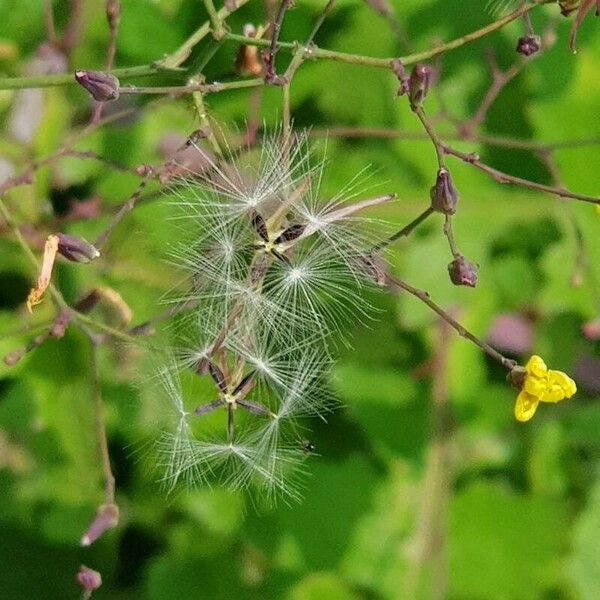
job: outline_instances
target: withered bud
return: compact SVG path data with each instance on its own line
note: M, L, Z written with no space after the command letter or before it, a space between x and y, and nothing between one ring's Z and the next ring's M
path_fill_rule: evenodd
M94 71L80 70L75 72L75 79L81 86L85 88L96 101L101 102L105 102L115 100L119 98L119 90L120 84L118 79L111 74L99 71Z
M242 76L259 76L262 72L263 68L258 53L258 47L244 44L239 47L239 48L235 61L234 68L236 73ZM256 37L256 28L251 24L246 24L243 28L243 35L246 37Z
M397 91L397 96L403 96L409 92L409 76L406 74L404 66L400 59L393 59L390 64L392 70L400 82L400 86Z
M449 277L454 285L461 286L475 287L477 282L477 266L470 262L463 255L458 255L448 266Z
M99 250L94 246L82 238L77 237L61 233L58 233L58 253L73 262L84 263L88 263L100 256Z
M101 586L102 582L101 573L91 569L84 565L81 565L75 579L83 589L86 596L84 597L89 597L93 591L97 589Z
M411 106L413 110L422 105L426 97L431 83L432 75L431 69L428 65L422 64L416 64L411 73L409 81L409 98Z
M541 48L541 37L534 35L527 35L519 38L516 48L516 52L528 57L538 52Z
M113 528L118 524L119 518L119 509L117 505L113 503L108 503L100 506L97 511L94 519L88 529L82 537L80 542L82 546L89 546L107 530Z
M436 211L447 215L451 215L455 213L458 200L458 193L452 181L451 175L445 167L441 167L438 171L435 185L430 188L431 207Z

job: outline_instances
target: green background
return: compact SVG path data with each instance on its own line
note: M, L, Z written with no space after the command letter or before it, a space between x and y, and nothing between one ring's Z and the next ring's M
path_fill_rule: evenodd
M395 246L390 258L398 275L424 290L482 338L499 313L523 315L533 326L532 352L578 379L579 394L558 406L542 405L531 423L515 423L512 414L515 393L505 382L503 372L476 348L452 333L447 344L448 365L443 375L448 416L441 447L432 434L432 356L440 350L439 323L429 309L410 296L372 295L379 312L367 327L351 324L352 348L343 348L331 379L341 407L324 422L310 423L316 454L308 459L301 504L266 506L246 495L213 488L164 494L146 450L157 434L157 415L138 382L144 371L144 351L114 344L102 350L101 377L110 447L122 516L120 525L84 550L77 543L103 497L89 386L89 351L85 338L71 327L63 340L46 342L11 369L0 364L0 597L13 599L78 597L74 574L82 563L102 572L104 584L93 597L117 599L244 598L307 600L429 598L441 579L436 567L448 560L447 599L593 599L600 598L600 425L598 344L581 336L581 326L599 314L600 217L591 205L500 185L451 157L448 162L461 197L454 230L461 251L481 267L477 289L452 287L445 268L450 259L439 215ZM570 20L560 19L557 43L504 89L482 125L481 133L551 142L599 136L600 31L591 16L580 29L576 56L567 49ZM139 206L113 234L100 260L88 266L60 263L54 277L68 301L97 284L116 289L131 308L137 324L159 312L162 295L177 280L163 257L172 234L169 203L160 196ZM370 127L422 131L404 98L395 98L397 82L389 71L322 60L301 65L290 90L296 128ZM138 180L91 161L64 159L54 169L42 169L33 186L15 188L5 198L17 218L43 235L59 229L93 239L107 220L107 211L126 200ZM342 139L330 136L325 193L331 194L370 164L366 195L395 191L399 200L372 214L401 227L425 209L436 168L434 151L427 140ZM138 103L141 111L127 122L103 128L78 144L126 166L159 162L158 143L168 133L187 135L198 126L190 101L127 96L122 106ZM115 66L146 64L173 50L207 18L199 0L123 0ZM47 155L89 119L89 100L82 89L73 85L45 90L33 138L18 143L8 127L22 92L0 91L0 154L18 173L30 158ZM443 106L457 119L467 119L490 84L484 50L492 46L502 67L510 66L523 25L518 21L489 37L444 55L441 76L425 105L431 115ZM416 52L482 27L493 19L482 0L393 0L394 10ZM36 276L11 235L0 230L0 355L26 343L35 334L16 330L52 319L51 302L45 302L28 317L23 302ZM315 40L321 47L385 57L405 53L388 23L365 2L338 1ZM0 70L15 77L45 38L41 1L1 0ZM70 68L102 68L108 38L102 1L91 0L85 3L83 35L70 57ZM599 192L600 153L594 145L554 153L565 187L591 196ZM534 153L457 141L456 146L509 173L545 183L552 181ZM225 129L243 128L248 117L250 90L217 93L206 99L211 116ZM308 35L323 2L298 0L285 21L281 39L302 40ZM61 219L70 198L80 201L99 196L106 211L97 219L64 224ZM225 42L204 71L208 81L231 79L236 46ZM233 32L264 19L264 3L252 1L227 20ZM281 89L264 89L260 119L273 128L281 115ZM582 233L588 261L580 288L569 284L577 249L575 222ZM438 514L427 503L442 510L431 546L423 547L423 514ZM549 6L533 13L534 28L541 30L559 10ZM59 32L66 19L68 2L53 2ZM428 459L441 453L449 470L427 469ZM198 60L211 42L204 41L189 60Z

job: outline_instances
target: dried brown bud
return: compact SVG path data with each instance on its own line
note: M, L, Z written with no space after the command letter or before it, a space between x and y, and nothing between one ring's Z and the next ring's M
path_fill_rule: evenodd
M58 253L73 262L84 263L88 263L101 255L96 247L82 238L60 233L57 234L58 240Z
M113 503L108 503L100 506L97 511L94 519L88 529L82 537L80 542L82 546L89 546L107 530L113 528L118 524L119 518L119 509L117 505Z
M453 184L451 176L449 172L445 167L441 167L438 171L435 185L430 189L431 207L436 211L447 215L451 215L455 213L458 200L458 193Z
M449 277L454 285L461 286L475 287L477 282L477 266L470 262L463 255L458 255L448 266Z
M96 101L101 102L105 102L118 99L120 83L116 77L108 73L97 71L80 70L75 72L75 79L81 86L85 88Z
M528 57L538 52L541 48L541 37L534 35L527 35L519 38L516 49L516 52Z
M76 580L83 589L88 598L92 591L97 589L101 586L102 582L101 574L98 572L89 568L82 564L76 576Z
M262 72L263 68L258 53L258 47L244 44L239 47L234 66L235 72L242 76L259 76ZM246 24L243 28L243 35L246 37L256 37L256 28L251 24Z
M428 65L422 64L416 64L411 73L409 81L409 98L411 106L413 110L422 105L428 92L431 83L432 75L431 69Z

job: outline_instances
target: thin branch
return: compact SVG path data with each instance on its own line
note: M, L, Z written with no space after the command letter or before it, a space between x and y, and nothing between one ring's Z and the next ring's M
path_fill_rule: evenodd
M472 342L493 359L501 364L506 370L510 370L516 365L515 361L508 359L488 344L476 336L459 323L447 312L431 299L428 293L424 291L414 287L398 278L388 274L386 277L386 282L389 288L393 290L402 290L407 292L417 298L424 303L443 319L462 337Z
M44 14L44 22L48 41L51 45L55 45L57 40L56 31L54 21L53 11L52 6L52 0L44 0L43 4Z
M203 0L205 8L209 16L211 24L213 37L218 40L222 39L225 29L221 18L218 11L216 9L212 0Z
M534 0L515 11L480 29L424 52L412 54L399 58L405 66L424 61L477 40L503 27L539 5L546 3L550 0ZM143 76L155 74L164 71L183 71L178 67L187 59L195 45L210 33L210 23L208 22L199 27L175 52L150 65L145 65L123 69L116 69L110 72L118 78ZM379 58L341 52L319 48L313 45L306 53L305 58L327 59L345 63L389 69L391 61L397 57ZM0 79L0 89L11 89L44 87L68 85L74 82L71 74L53 74L49 75ZM224 32L223 39L243 44L267 47L271 45L271 41ZM296 52L298 43L277 42L277 50L281 49ZM233 11L224 7L217 12L222 20ZM234 10L246 4L249 0L237 0Z
M492 76L492 82L472 117L458 124L459 131L463 137L468 139L473 137L475 131L485 119L488 111L504 87L520 73L528 61L524 59L514 63L507 71L501 71L498 66L493 55L489 55L488 59Z
M527 188L532 190L539 191L558 196L563 198L582 201L594 204L600 204L600 198L574 193L562 188L547 185L534 182L518 177L507 174L491 167L480 161L478 155L461 152L447 145L443 145L444 153L454 156L471 165L483 172L499 183L519 186Z
M94 243L94 246L100 250L114 229L127 214L132 211L146 186L148 182L154 174L154 171L151 167L143 177L136 189L121 207L117 213L112 218L104 230L99 234Z
M100 454L102 470L104 481L105 504L114 504L115 498L115 479L111 468L106 431L103 414L103 406L99 375L98 354L98 343L90 336L91 348L91 368L90 379L91 391L94 404L94 418L96 435Z
M439 134L444 139L451 142L466 141L481 143L486 145L516 149L536 151L569 149L600 145L600 137L596 137L545 143L516 138L479 134L468 137L454 132ZM310 137L376 138L387 139L403 139L415 141L426 141L431 139L425 132L409 131L386 128L352 127L339 126L326 129L322 128L311 129L309 133Z
M175 96L185 95L196 92L209 93L215 93L228 90L241 89L261 86L265 83L262 78L256 78L252 79L245 79L222 83L218 82L214 82L209 84L203 83L190 84L182 86L155 86L151 87L127 86L123 86L119 88L120 94L155 94Z
M408 236L414 229L428 218L434 212L432 207L430 206L411 222L403 228L385 240L382 241L372 247L371 253L380 251L382 249L390 245L402 237Z
M443 228L444 235L445 235L448 241L449 245L453 258L456 258L460 256L460 253L457 248L454 237L452 226L452 215L445 215L445 220Z
M443 168L445 166L444 155L444 147L433 126L429 119L427 117L423 108L419 106L413 110L421 122L434 147L439 168Z
M270 40L265 41L268 46L268 51L263 53L263 60L265 64L265 82L275 84L281 84L284 80L276 75L275 58L278 48L278 41L285 14L290 5L293 0L281 0L277 14L271 24L270 31ZM251 38L256 40L258 38Z
M444 44L423 52L411 54L399 58L405 66L424 61L477 40L505 26L541 4L546 3L550 0L535 0L506 15L494 22L482 28ZM324 49L314 46L307 51L307 58L327 59L345 63L389 69L391 61L398 57L384 58L379 58ZM229 40L243 44L261 46L270 46L270 41L228 33L224 37ZM297 43L283 42L278 42L277 48L295 52L297 48Z

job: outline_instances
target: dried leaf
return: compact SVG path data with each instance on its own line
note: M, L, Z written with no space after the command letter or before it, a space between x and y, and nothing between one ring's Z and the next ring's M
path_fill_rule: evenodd
M51 235L46 239L41 271L37 283L36 287L31 290L26 301L27 307L30 313L32 312L32 307L40 303L43 295L50 283L52 271L58 249L59 238L55 235Z

